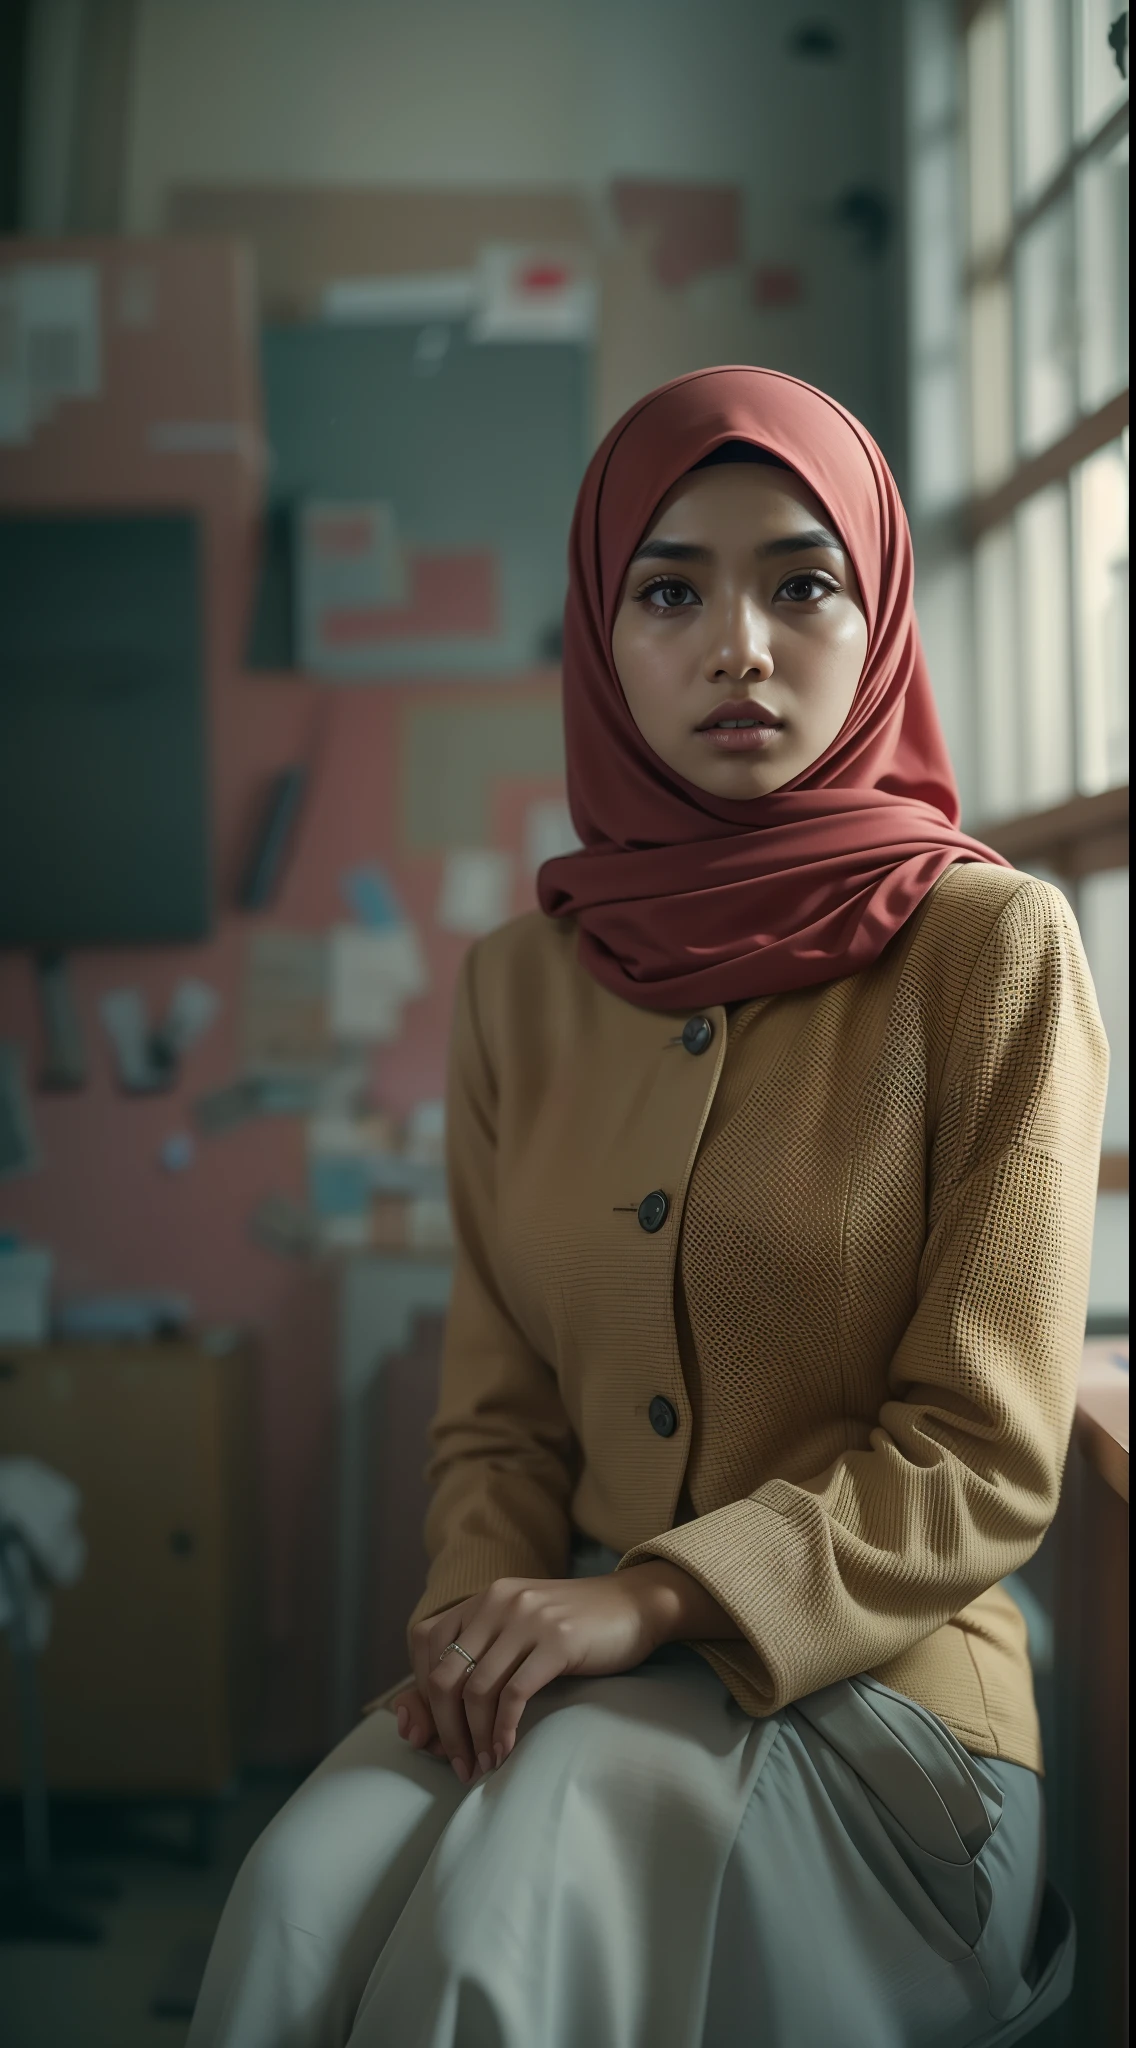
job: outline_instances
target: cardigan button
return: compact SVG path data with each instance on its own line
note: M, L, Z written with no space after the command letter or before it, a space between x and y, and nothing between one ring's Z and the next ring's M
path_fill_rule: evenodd
M637 1211L637 1219L641 1228L648 1233L655 1233L661 1228L667 1217L669 1209L669 1203L666 1194L660 1190L654 1190L642 1199Z
M668 1438L674 1434L678 1426L676 1413L670 1402L661 1396L655 1396L649 1404L648 1417L652 1428L659 1437Z
M688 1053L697 1056L705 1052L710 1045L713 1037L713 1026L710 1020L704 1016L698 1016L688 1020L681 1034L681 1043Z

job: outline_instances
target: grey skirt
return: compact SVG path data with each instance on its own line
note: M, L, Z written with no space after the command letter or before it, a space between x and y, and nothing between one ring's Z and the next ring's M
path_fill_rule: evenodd
M463 1789L448 1766L408 1748L388 1711L376 1711L343 1741L274 1820L238 1875L214 1944L189 2041L194 2048L605 2048L989 2048L1021 2039L1068 1994L1073 1932L1045 1881L1041 1784L1027 1768L971 1757L933 1715L865 1676L830 1686L762 1722L748 1717L696 1651L670 1644L629 1674L556 1682L528 1705L514 1755L490 1778ZM576 1575L612 1569L616 1555L588 1545L575 1558Z

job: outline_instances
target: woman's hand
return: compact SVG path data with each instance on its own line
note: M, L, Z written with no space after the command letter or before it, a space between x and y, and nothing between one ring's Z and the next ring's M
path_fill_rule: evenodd
M401 1691L388 1702L389 1711L395 1713L400 1736L415 1748L443 1762L449 1761L438 1735L431 1708L414 1685Z
M600 1676L626 1671L643 1662L659 1644L680 1633L685 1611L675 1581L683 1581L710 1634L735 1633L733 1626L694 1580L673 1566L654 1560L619 1573L584 1579L498 1579L485 1591L417 1624L410 1638L417 1686L394 1700L401 1731L418 1746L448 1755L463 1785L500 1764L513 1750L524 1705L539 1691L561 1675ZM442 1654L456 1640L475 1662L473 1667L455 1650ZM425 1744L413 1731L425 1731Z

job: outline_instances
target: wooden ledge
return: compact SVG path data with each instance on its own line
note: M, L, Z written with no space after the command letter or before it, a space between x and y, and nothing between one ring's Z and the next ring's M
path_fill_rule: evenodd
M1127 784L1087 796L1082 794L1048 810L991 822L976 828L976 836L1015 863L1040 862L1070 880L1128 865L1129 788Z
M1074 1429L1083 1452L1109 1486L1126 1502L1129 1498L1129 1390L1128 1373L1129 1341L1127 1337L1087 1341L1084 1349Z

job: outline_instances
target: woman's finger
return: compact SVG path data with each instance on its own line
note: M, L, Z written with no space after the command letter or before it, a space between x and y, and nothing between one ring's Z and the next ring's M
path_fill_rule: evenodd
M502 1689L533 1651L532 1636L519 1637L515 1629L507 1628L488 1648L477 1661L476 1667L469 1671L462 1692L462 1703L473 1751L481 1770L486 1772L496 1767L497 1758L494 1753L495 1733Z
M554 1645L546 1642L537 1646L504 1683L498 1695L497 1715L492 1735L493 1754L497 1763L503 1762L511 1753L515 1745L518 1726L527 1702L546 1686L565 1673L563 1653Z
M438 1735L429 1705L416 1694L414 1700L407 1705L399 1719L400 1732L414 1747L424 1747Z
M411 1653L418 1693L426 1700L428 1696L429 1675L437 1655L443 1645L459 1636L462 1614L472 1605L467 1600L417 1624L411 1634Z
M395 1712L400 1735L420 1753L448 1763L448 1758L439 1738L429 1705L415 1689L409 1689L392 1700L392 1708Z
M443 1632L434 1663L428 1677L426 1695L440 1739L462 1784L471 1782L476 1766L474 1752L462 1702L462 1694L472 1667L456 1650L447 1650L448 1637ZM471 1646L479 1641L479 1632L472 1628L465 1632L471 1644L470 1655L477 1660L482 1650Z

